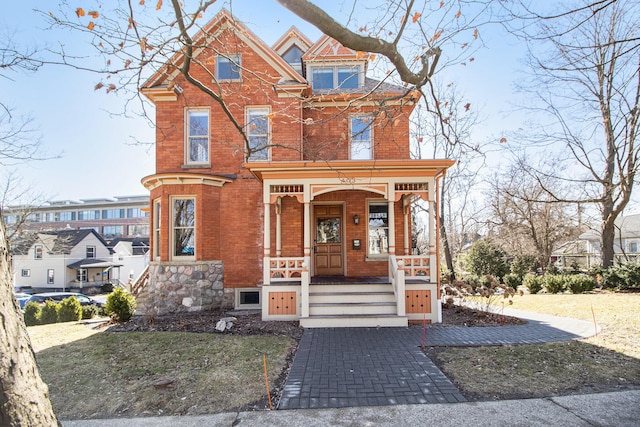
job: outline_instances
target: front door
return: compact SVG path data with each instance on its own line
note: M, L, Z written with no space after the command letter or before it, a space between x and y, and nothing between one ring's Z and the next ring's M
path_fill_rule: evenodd
M331 206L319 205L314 208L315 226L314 257L315 275L344 275L344 268L342 248L342 206Z

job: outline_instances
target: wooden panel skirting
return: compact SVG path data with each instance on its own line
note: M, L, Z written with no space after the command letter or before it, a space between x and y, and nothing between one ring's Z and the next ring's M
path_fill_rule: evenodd
M406 313L410 314L417 313L431 313L431 290L405 290L406 300Z
M269 315L296 315L296 292L269 292Z

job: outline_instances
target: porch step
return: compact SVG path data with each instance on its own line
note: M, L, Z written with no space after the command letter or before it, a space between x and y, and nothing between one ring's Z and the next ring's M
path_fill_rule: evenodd
M310 285L309 290L309 318L300 319L301 326L306 327L388 327L407 326L407 318L396 316L397 306L395 296L391 284L342 284Z
M300 318L300 326L307 328L324 328L347 327L408 327L408 320L407 316L386 315L361 315L339 316L341 315L329 316L312 316L305 318Z

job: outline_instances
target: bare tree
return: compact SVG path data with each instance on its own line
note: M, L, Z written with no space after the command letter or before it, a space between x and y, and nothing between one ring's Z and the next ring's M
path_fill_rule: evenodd
M601 3L589 4L568 14L540 23L539 32L532 35L530 43L532 83L522 87L531 94L534 101L526 107L539 115L544 115L550 121L538 125L527 140L543 146L547 152L560 143L565 156L570 156L572 163L562 176L567 182L580 183L584 190L580 197L572 198L545 187L545 176L561 177L549 171L539 171L539 184L557 200L584 204L591 203L598 207L601 217L602 263L605 268L614 262L614 245L615 221L629 203L634 186L640 152L637 143L640 108L640 52L637 42L637 23L640 18L640 5L636 2L619 1L607 3L607 8L600 8Z
M557 189L557 183L553 184L548 177L543 182L528 173L528 168L521 159L494 176L487 197L491 207L491 214L489 225L492 235L497 236L503 248L510 254L520 256L535 255L540 267L546 269L549 263L552 252L559 244L577 238L580 232L573 204L559 202L552 198L547 190L551 190L558 193L567 191Z
M442 178L440 187L439 216L441 246L447 268L455 278L455 260L465 244L474 222L478 222L478 205L472 203L474 195L479 193L472 190L480 181L477 177L484 164L484 160L481 145L471 140L471 130L478 121L478 115L456 90L453 82L443 87L432 81L427 85L432 98L440 101L432 105L428 103L419 106L412 120L412 131L415 142L413 156L417 158L449 158L456 159L456 165L448 170L446 177Z
M14 297L9 249L5 228L0 209L0 316L2 323L0 338L0 425L7 426L58 425L57 420L50 402L47 387L40 377L35 357L19 306ZM4 165L31 160L38 157L39 139L35 138L30 120L15 121L8 106L0 103L0 164ZM0 40L0 78L8 78L9 71L20 69L32 71L38 68L40 62L34 59L35 50L21 50L14 45L9 37Z

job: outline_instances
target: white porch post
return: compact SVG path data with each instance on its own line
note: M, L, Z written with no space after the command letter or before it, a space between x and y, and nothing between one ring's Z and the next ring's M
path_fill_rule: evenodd
M395 215L394 208L395 202L394 204L393 198L390 197L388 204L388 217L389 227L388 246L389 256L395 256L395 248L396 244L395 239Z
M437 252L436 244L437 240L436 235L437 231L436 226L436 205L434 200L429 200L429 252L430 258L429 262L430 272L430 282L434 283L438 283L437 272L437 263L438 261L436 256Z
M411 255L410 248L410 241L411 241L409 233L410 215L410 205L408 197L403 197L403 207L404 229L404 255Z
M275 205L276 209L276 257L281 257L282 252L281 247L281 225L282 203L282 198L278 197Z
M267 200L264 203L264 255L263 278L263 284L270 284L270 219L270 204Z
M310 200L306 195L304 199L303 238L304 271L302 272L301 283L301 317L305 318L309 316L309 291L310 277L311 241L311 237L310 233L311 225Z

